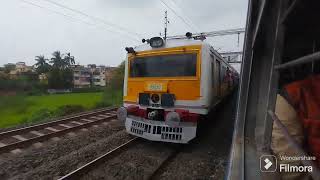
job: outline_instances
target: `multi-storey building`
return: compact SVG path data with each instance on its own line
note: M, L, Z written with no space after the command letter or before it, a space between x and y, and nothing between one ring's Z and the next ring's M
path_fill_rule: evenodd
M112 76L112 72L114 68L114 67L97 66L94 64L89 64L87 67L78 65L73 66L74 76L74 87L77 88L85 88L95 86L107 86L110 82L110 80Z
M114 71L116 68L117 67L106 67L105 72L105 76L106 86L110 85L112 77L113 77Z
M106 86L105 71L106 67L104 66L98 66L93 69L92 70L92 75L93 85L98 86Z
M91 73L90 68L85 67L80 65L75 65L73 69L73 75L74 81L73 81L75 89L76 88L86 88L91 87Z
M15 64L9 63L6 65L13 65L15 66L14 69L9 72L10 79L11 78L13 79L16 78L20 75L25 75L27 73L33 73L35 72L32 66L27 66L25 62L18 62Z

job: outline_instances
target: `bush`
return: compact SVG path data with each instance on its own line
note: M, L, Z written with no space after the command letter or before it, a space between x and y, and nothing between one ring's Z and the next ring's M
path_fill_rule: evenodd
M31 117L27 119L24 119L23 122L29 123L45 121L52 118L69 115L72 114L82 112L86 110L83 106L79 105L65 105L59 107L55 110L51 110L46 108L43 108L33 113Z
M55 116L53 111L50 110L46 108L43 108L32 114L32 116L26 120L23 121L29 123L36 122L44 121L46 120L54 117Z
M22 93L26 93L28 95L32 95L41 94L45 93L45 91L47 87L46 85L36 81L29 80L25 78L21 78L17 79L0 79L0 91L14 91Z
M72 89L72 92L75 93L81 93L96 92L103 92L105 89L105 87L101 87L95 86L96 87L86 88L76 88Z
M58 107L56 111L55 110L55 115L58 116L63 116L76 113L82 112L86 110L83 106L79 105L66 105Z
M106 88L106 89L103 93L101 101L97 103L95 107L98 108L113 106L119 106L122 102L122 92L121 90L117 90L110 88Z
M123 86L124 77L125 65L125 61L124 61L113 71L111 80L110 85L110 87L114 90L122 90Z
M112 106L112 103L104 101L99 101L101 102L97 102L95 106L95 108L101 108L108 107Z

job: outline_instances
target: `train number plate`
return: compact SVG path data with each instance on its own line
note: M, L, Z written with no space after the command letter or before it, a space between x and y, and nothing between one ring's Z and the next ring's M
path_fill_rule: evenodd
M152 84L148 84L148 90L151 91L162 91L163 89L163 88L162 84L154 83L150 83Z
M167 90L167 82L157 81L146 81L144 85L144 89L145 91L154 92L166 92Z

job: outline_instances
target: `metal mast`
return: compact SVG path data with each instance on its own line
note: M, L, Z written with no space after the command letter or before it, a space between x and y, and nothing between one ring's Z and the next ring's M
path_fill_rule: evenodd
M166 40L167 36L167 26L169 22L167 16L167 11L165 11L165 22L164 26L165 24L164 33L164 40Z

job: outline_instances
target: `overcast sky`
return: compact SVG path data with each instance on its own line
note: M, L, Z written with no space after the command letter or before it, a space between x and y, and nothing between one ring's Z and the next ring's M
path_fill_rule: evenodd
M184 34L188 31L195 32L204 32L218 30L244 27L246 18L247 8L247 0L162 0L168 5L179 15L183 16L188 25L176 16L173 11L168 8L159 0L50 0L82 12L98 19L92 19L78 13L73 12L51 3L45 0L1 0L0 13L0 66L9 62L14 63L18 61L23 61L30 65L35 64L34 57L38 55L45 55L48 59L54 51L59 50L63 53L70 52L80 64L88 64L92 63L102 65L117 66L125 57L125 47L139 45L142 37L149 38L153 36L158 36L161 31L163 34L164 11L168 9L168 16L170 23L168 26L168 35L175 35ZM243 48L237 46L237 35L210 38L210 42L217 49L224 51L238 50ZM241 45L243 42L243 34L241 37ZM26 3L27 2L33 3L33 5Z

